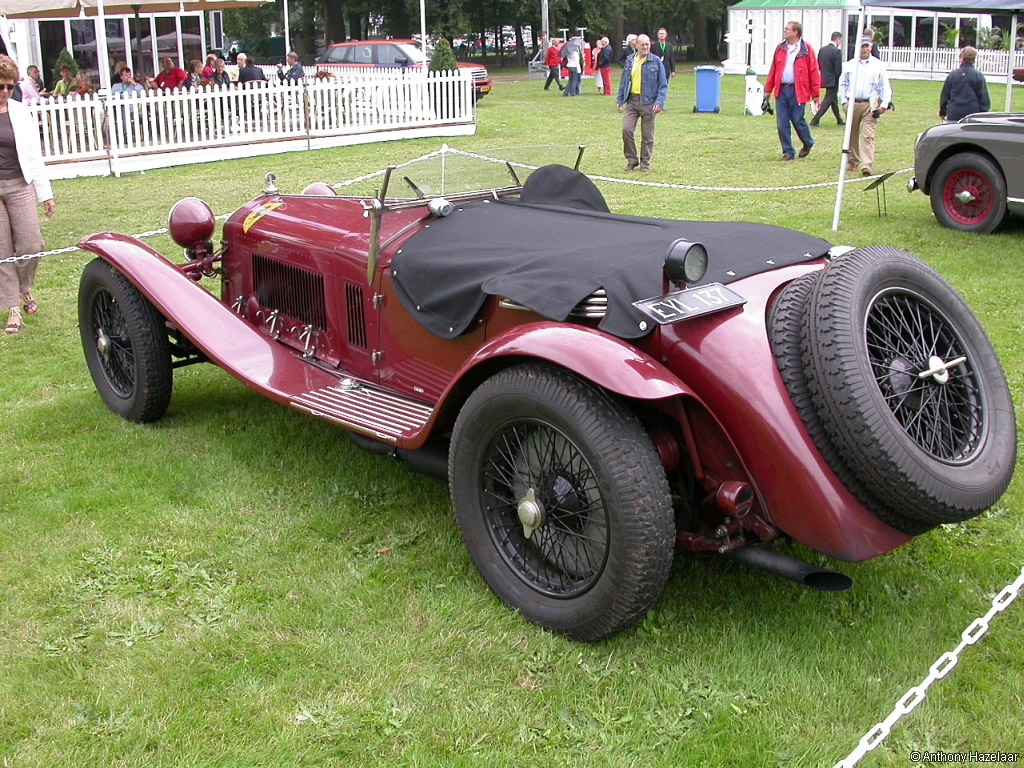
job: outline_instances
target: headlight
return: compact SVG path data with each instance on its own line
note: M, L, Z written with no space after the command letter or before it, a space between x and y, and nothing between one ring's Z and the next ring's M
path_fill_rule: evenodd
M688 241L684 239L677 239L668 248L665 261L665 274L669 281L677 285L698 282L706 273L708 265L708 253L702 244Z

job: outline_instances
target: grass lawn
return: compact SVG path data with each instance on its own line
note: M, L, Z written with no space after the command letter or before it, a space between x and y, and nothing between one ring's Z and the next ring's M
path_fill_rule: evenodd
M179 369L169 413L153 426L126 424L102 406L85 368L76 325L77 281L88 257L80 252L44 258L35 292L41 308L17 337L0 339L0 757L3 766L297 766L381 764L428 766L833 766L894 706L1024 566L1022 472L998 505L973 522L938 529L881 558L861 564L835 563L793 544L783 549L851 575L853 590L825 595L709 556L679 554L666 593L641 627L594 646L577 644L529 625L502 606L477 575L458 535L444 484L355 449L338 429L265 401L212 365ZM862 182L848 185L839 232L831 232L835 187L735 193L601 184L613 211L650 216L760 221L793 228L840 243L902 246L932 264L965 296L991 337L1010 381L1019 417L1024 416L1024 219L984 238L955 233L936 224L924 195L904 193L905 173L888 182L886 217ZM94 231L142 232L163 226L169 206L186 194L205 198L217 213L229 212L260 190L270 169L287 192L313 181L342 181L437 149L440 140L415 140L161 170L126 177L56 182L57 216L43 226L49 248L65 246ZM666 113L658 118L653 170L642 181L715 187L781 187L829 182L838 176L842 135L830 116L813 132L817 143L808 159L782 165L773 119L742 116L743 77L723 78L721 114L694 114L693 72L673 79ZM988 634L861 765L907 766L911 751L1024 750L1024 598L994 620ZM589 80L574 100L526 79L500 83L480 105L478 135L451 142L461 149L586 143L583 171L624 178L619 115ZM896 81L897 111L879 121L876 172L911 168L915 135L936 121L940 83ZM146 240L168 255L178 251L166 236ZM992 104L1003 105L1004 89L991 85ZM1024 89L1017 88L1014 107L1024 112Z

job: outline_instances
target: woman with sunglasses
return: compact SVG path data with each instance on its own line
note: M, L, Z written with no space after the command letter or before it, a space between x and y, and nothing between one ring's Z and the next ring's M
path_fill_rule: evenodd
M42 158L38 123L28 107L10 98L19 77L17 65L10 57L0 55L0 307L10 307L5 332L9 336L18 333L22 326L21 304L26 314L34 314L39 310L31 294L39 259L13 261L12 257L39 252L44 246L38 218L37 201L44 203L46 216L51 217L56 209Z

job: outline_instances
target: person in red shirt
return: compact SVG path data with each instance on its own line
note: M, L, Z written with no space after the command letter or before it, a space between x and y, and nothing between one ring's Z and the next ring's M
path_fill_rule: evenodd
M821 83L820 74L814 50L802 40L802 25L794 20L786 24L784 31L784 40L776 49L765 87L765 92L775 96L777 129L783 154L780 161L793 161L795 153L791 138L791 122L803 144L798 157L806 157L815 143L804 115L807 102L812 102L816 112L819 105Z
M174 65L173 59L169 56L162 59L162 71L156 76L155 81L156 87L163 90L176 89L181 87L188 81L188 76L183 69Z
M545 61L549 73L543 90L548 90L553 79L561 92L564 89L560 79L561 59L560 54L561 46L558 39L552 39L551 44L547 50Z

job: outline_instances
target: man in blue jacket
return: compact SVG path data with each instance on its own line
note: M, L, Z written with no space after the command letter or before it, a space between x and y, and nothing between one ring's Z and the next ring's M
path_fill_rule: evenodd
M648 172L654 144L655 116L663 111L668 90L668 80L664 64L659 58L651 53L651 41L647 34L637 36L636 51L626 59L617 97L617 110L624 113L622 130L624 153L627 163L626 171L631 172L639 166L641 172ZM635 130L638 119L641 121L641 152L638 160L635 141Z

